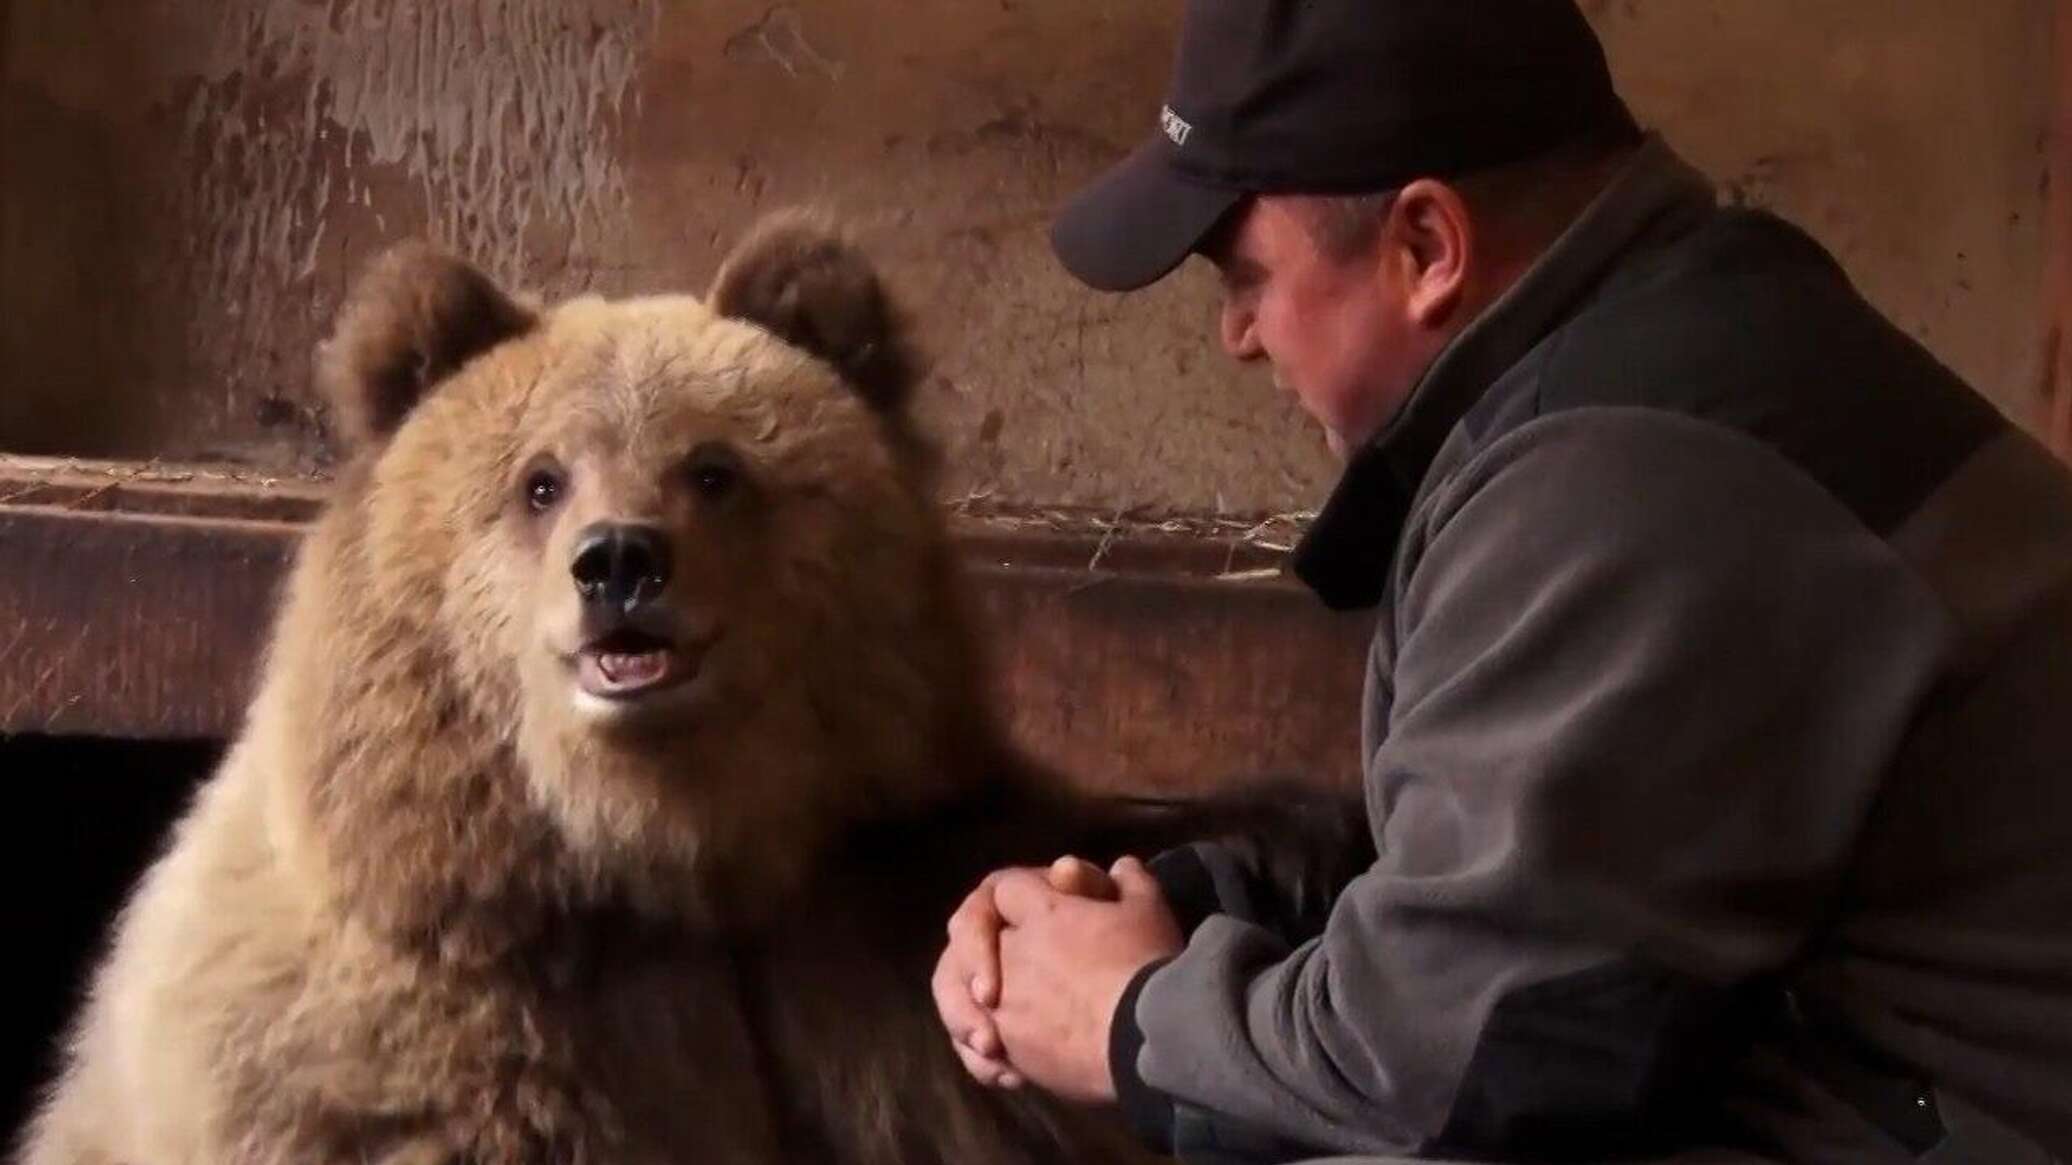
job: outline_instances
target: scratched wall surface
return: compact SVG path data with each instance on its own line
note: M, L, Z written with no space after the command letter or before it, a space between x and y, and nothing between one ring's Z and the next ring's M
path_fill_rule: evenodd
M308 384L309 354L352 271L385 240L427 233L546 295L702 286L729 239L762 208L814 201L850 216L915 306L936 365L921 404L950 448L953 491L1017 503L1279 512L1314 505L1332 474L1315 434L1257 373L1231 369L1205 342L1213 292L1200 271L1127 299L1084 293L1054 269L1041 232L1057 200L1147 133L1165 76L1177 4L1160 0L333 0L0 0L0 369L0 446L23 451L222 457L293 469L321 459L325 432ZM1637 109L1744 200L1780 208L1830 243L1873 298L2010 411L2025 410L2036 379L2050 0L1585 0Z
M468 253L505 278L579 284L625 249L626 196L617 129L656 19L653 0L330 0L29 0L12 5L6 66L10 136L31 139L7 169L6 304L30 309L27 321L7 310L9 370L54 367L56 376L25 376L12 410L32 446L105 444L111 452L220 453L293 462L314 450L319 435L307 388L308 354L352 269L382 240L421 232ZM52 276L72 282L52 298L44 282Z

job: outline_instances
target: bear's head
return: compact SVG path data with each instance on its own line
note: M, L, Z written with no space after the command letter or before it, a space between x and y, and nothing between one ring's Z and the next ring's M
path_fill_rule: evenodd
M316 823L334 851L358 845L397 869L451 860L462 896L489 897L496 867L563 863L588 885L650 875L779 883L843 824L935 796L975 774L990 738L933 486L931 452L906 412L916 369L900 320L870 265L841 237L793 215L767 222L725 261L707 297L581 298L544 308L512 296L460 260L414 244L382 256L351 293L320 359L320 379L352 457L297 585L311 600L303 654L328 657L302 704L330 718L311 780ZM538 895L571 894L528 872Z

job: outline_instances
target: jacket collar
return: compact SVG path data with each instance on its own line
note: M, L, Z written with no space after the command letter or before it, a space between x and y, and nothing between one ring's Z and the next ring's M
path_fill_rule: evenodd
M1491 386L1576 311L1621 259L1665 220L1691 220L1714 208L1713 187L1653 134L1628 165L1520 279L1443 350L1390 424L1351 458L1335 490L1294 552L1292 570L1333 610L1370 607L1382 601L1401 531L1420 487L1447 436Z

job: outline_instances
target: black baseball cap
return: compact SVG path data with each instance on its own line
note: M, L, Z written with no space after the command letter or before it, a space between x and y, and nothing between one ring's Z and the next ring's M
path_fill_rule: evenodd
M1420 177L1444 178L1529 159L1570 141L1601 133L1638 135L1632 116L1615 92L1601 44L1572 0L1187 0L1173 81L1152 138L1065 206L1052 228L1053 247L1068 271L1097 290L1122 291L1145 287L1175 269L1248 194L1369 194L1398 188Z

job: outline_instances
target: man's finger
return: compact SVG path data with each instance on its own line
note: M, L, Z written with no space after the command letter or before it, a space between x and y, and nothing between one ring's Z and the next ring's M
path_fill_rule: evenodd
M1020 1077L1005 1062L978 1055L960 1044L952 1042L953 1050L969 1075L983 1085L998 1088L1020 1087Z
M998 943L1003 920L995 904L995 889L1006 872L991 875L969 894L951 917L947 925L949 945L945 958L953 958L963 970L966 991L973 1001L986 1008L997 1004L1000 978L998 955Z
M1058 859L1048 868L1047 879L1052 888L1061 893L1111 902L1118 896L1117 887L1110 876L1093 864L1074 856L1065 856Z
M974 999L969 972L951 951L946 951L939 961L931 982L931 992L943 1025L955 1041L977 1047L983 1044L997 1044L998 1038L991 1015Z
M962 900L947 922L946 929L950 939L988 938L996 934L1002 923L994 906L994 890L1002 879L1015 871L1003 870L989 875Z
M1054 911L1066 897L1053 888L1046 872L1021 870L1003 872L993 889L991 903L1004 927L1013 927Z
M975 1014L968 1022L966 1032L962 1038L964 1045L981 1056L998 1059L1005 1059L1004 1044L1000 1036L996 1018L991 1012L983 1008L977 1008Z

